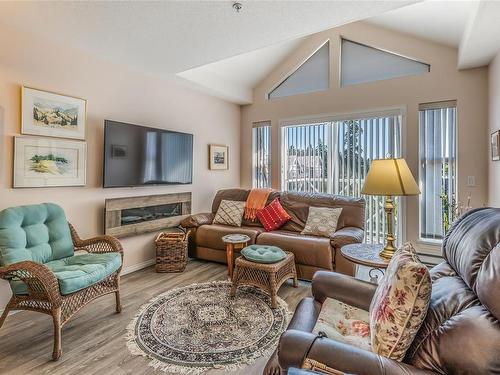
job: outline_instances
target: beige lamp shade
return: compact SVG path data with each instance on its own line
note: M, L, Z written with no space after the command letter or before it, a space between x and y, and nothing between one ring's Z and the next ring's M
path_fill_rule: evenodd
M419 195L420 191L418 186L405 160L401 158L397 159L383 159L373 160L370 167L362 190L362 194L373 195L398 196Z

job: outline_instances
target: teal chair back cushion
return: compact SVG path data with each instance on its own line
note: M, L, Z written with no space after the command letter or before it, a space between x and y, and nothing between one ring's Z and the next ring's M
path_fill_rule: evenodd
M0 212L0 265L5 266L22 261L29 260L39 263L45 263L74 255L74 248L68 223L63 210L60 206L50 203L45 203L34 205L30 205L8 208Z

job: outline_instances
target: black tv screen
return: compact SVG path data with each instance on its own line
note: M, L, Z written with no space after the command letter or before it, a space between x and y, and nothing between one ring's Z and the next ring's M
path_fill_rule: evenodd
M104 180L103 184L105 188L114 187L122 187L167 184L192 184L193 135L184 133L135 125L113 121L105 120Z

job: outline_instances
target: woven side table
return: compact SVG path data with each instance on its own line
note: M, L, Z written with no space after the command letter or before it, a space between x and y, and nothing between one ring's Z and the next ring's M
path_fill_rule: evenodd
M287 252L287 257L278 263L267 264L252 262L247 260L242 256L236 259L234 277L231 292L231 297L235 296L238 285L250 285L261 289L269 293L271 297L271 308L277 308L277 292L282 284L288 279L293 278L293 286L298 287L297 277L293 253Z

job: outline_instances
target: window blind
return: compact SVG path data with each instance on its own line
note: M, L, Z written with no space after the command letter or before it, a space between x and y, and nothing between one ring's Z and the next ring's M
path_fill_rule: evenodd
M282 127L282 145L283 149L282 166L282 190L292 191L331 193L359 197L372 160L381 158L401 156L401 121L402 117L400 111L395 111L390 115L386 113L382 115L373 114L368 117L357 118L353 116L346 116L344 120L334 119L327 121L290 125ZM383 243L386 226L384 208L384 197L366 196L366 241L373 243ZM396 227L401 234L398 217L396 213ZM397 198L396 205L400 204Z
M252 136L253 159L252 166L252 183L254 188L266 188L271 187L271 121L265 121L253 123Z
M420 187L422 193L420 199L420 235L421 239L442 240L448 228L454 217L454 207L456 203L456 160L457 156L456 135L456 102L427 103L420 106L419 111L420 140L419 145L420 167Z

